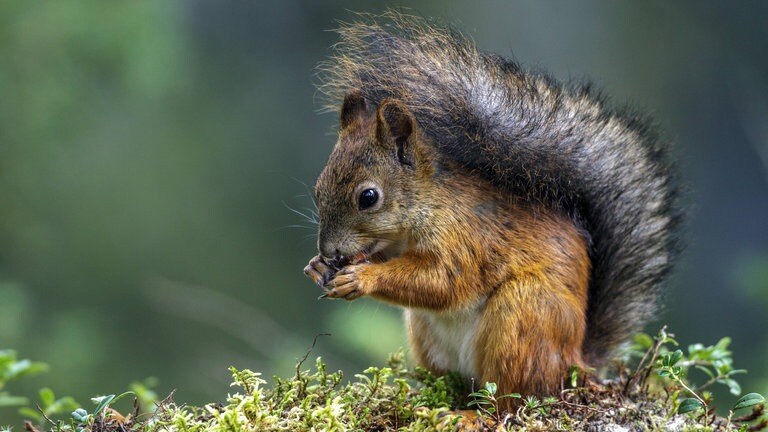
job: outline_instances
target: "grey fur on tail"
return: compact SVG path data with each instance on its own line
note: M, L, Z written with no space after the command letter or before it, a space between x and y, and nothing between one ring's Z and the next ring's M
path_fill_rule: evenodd
M320 66L320 89L330 109L337 109L345 94L359 89L372 108L388 97L402 100L413 113L422 133L427 135L445 157L452 158L513 194L568 212L590 236L592 268L589 292L587 333L583 349L591 365L603 364L620 344L650 320L657 308L659 292L682 246L678 234L682 217L679 201L679 189L664 147L647 121L629 112L621 112L605 107L605 101L586 86L565 86L546 76L523 71L519 65L494 54L479 52L471 41L452 29L433 26L423 20L391 12L379 17L366 16L359 22L343 25L338 31L341 38L329 60Z

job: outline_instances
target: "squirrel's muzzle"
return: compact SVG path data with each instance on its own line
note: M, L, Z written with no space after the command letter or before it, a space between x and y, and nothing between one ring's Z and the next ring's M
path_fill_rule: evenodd
M342 255L336 243L330 239L325 230L320 229L318 236L318 250L320 253L320 255L328 259L332 259Z
M328 244L324 244L319 246L319 251L322 256L329 259L337 258L342 255L339 250L333 246Z

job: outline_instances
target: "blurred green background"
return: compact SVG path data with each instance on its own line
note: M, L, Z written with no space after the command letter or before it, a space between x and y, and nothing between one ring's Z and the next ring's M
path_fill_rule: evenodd
M474 38L481 48L514 57L529 68L547 70L562 79L591 77L621 104L630 103L654 115L677 150L691 201L690 246L668 293L665 313L650 331L667 322L682 343L710 343L731 335L737 365L751 370L743 390L768 392L768 84L768 2L506 2L416 2L182 2L12 1L0 3L0 348L15 348L22 356L49 362L52 372L5 389L28 397L45 384L86 404L91 395L123 391L131 381L157 375L161 395L177 389L175 400L192 404L222 399L227 390L229 365L263 371L267 375L289 373L318 333L333 333L320 339L314 351L335 367L354 372L405 344L398 311L375 301L337 302L317 301L318 291L300 271L314 252L314 230L288 207L303 211L311 206L308 189L323 166L334 141L335 115L317 115L313 68L328 54L337 20L353 20L352 11L380 11L389 6L452 23ZM16 423L14 410L0 410L0 423Z

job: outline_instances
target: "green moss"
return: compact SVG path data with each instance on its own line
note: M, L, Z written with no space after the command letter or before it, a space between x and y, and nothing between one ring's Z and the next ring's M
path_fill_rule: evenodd
M558 395L541 399L530 395L499 395L495 384L487 383L474 391L456 374L437 377L422 368L408 369L402 352L391 355L386 366L369 368L347 380L341 372L329 372L326 364L319 357L312 368L306 368L301 360L292 376L268 382L256 372L231 368L233 392L221 403L193 406L178 403L171 397L148 404L152 392L144 385L136 385L132 392L95 398L96 407L91 411L78 408L69 420L50 423L46 419L37 430L31 423L25 427L30 432L47 429L57 432L240 432L265 431L433 431L454 429L544 431L556 430L663 431L761 430L765 427L764 398L754 393L740 397L725 417L714 415L714 402L706 387L722 384L736 394L740 388L732 376L744 372L733 368L727 338L711 346L691 345L686 352L676 349L677 342L663 330L657 336L639 335L624 361L616 366L614 379L601 379L586 371L572 369L567 380L571 385ZM137 402L131 415L115 411L112 406L118 398L132 395L154 408L152 412L141 414ZM498 401L503 398L516 398L519 408L514 412L499 411ZM703 383L696 386L687 374L695 370L702 374Z
M447 413L450 401L444 378L436 378L421 371L419 375L434 385L428 387L415 379L415 375L403 367L404 361L403 352L391 356L387 367L370 367L345 384L341 371L329 373L325 364L319 357L313 370L301 370L299 365L296 375L287 379L277 379L271 389L258 373L232 368L233 384L239 390L228 396L225 404L211 404L201 407L179 405L171 401L161 403L150 421L145 422L140 430L153 431L169 430L182 432L267 431L299 430L304 431L391 430L428 431L452 423L455 416Z

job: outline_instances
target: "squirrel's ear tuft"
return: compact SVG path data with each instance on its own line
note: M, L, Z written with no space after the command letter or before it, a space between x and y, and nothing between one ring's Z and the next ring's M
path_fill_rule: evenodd
M408 140L412 133L414 128L413 118L408 110L401 102L393 100L385 100L380 105L377 111L377 133L379 140L383 143L393 141L396 146L398 160L402 163L413 167L413 150L411 145L408 145Z
M341 110L340 119L340 125L341 129L345 129L356 120L364 115L366 111L366 103L362 93L358 90L354 90L345 96Z

